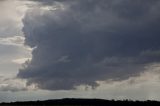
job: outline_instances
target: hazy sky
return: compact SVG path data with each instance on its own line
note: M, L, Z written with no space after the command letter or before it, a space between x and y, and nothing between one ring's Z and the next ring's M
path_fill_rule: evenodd
M0 12L1 16L0 21L0 102L7 101L38 100L73 97L76 98L93 98L116 99L122 99L145 100L149 99L160 100L160 34L160 12L160 0L0 0Z

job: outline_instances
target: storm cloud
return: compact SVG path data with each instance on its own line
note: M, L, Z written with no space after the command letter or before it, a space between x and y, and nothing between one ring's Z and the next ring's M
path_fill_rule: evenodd
M25 44L33 48L32 56L32 60L26 63L25 67L19 71L17 77L27 79L29 85L35 83L40 89L55 90L68 90L75 89L77 86L84 85L90 86L94 88L98 86L97 81L115 80L118 81L124 80L142 73L147 65L160 62L160 38L159 34L160 20L160 15L159 11L160 7L160 0L111 0L84 0L86 1L78 0L57 0L53 1L49 0L38 0L43 4L28 10L23 20L24 25L23 30L25 37ZM41 8L46 6L53 7L47 9Z

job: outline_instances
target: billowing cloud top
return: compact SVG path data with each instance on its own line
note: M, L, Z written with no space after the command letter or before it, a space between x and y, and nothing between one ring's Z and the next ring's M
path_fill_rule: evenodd
M160 20L160 15L159 11L160 7L160 0L54 0L36 0L42 4L29 10L23 20L24 26L23 31L25 35L25 43L34 49L32 53L33 57L32 59L25 68L20 70L17 76L28 80L28 84L36 83L40 89L57 90L68 90L73 89L80 85L87 85L93 87L99 86L98 85L97 81L116 80L123 80L139 74L144 71L144 67L150 64L160 62L160 38L159 34Z

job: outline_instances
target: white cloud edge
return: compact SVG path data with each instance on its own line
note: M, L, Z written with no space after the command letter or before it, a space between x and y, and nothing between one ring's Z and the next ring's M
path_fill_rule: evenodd
M30 61L32 59L30 58L19 58L17 59L13 59L12 62L18 64L23 64L27 61Z
M25 38L22 36L13 36L11 37L0 37L0 44L2 45L6 45L19 46L23 46Z

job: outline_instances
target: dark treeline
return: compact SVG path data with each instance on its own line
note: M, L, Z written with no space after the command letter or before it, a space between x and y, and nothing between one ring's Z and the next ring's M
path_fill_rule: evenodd
M138 101L122 100L112 100L96 99L56 99L54 100L39 101L35 101L19 102L3 103L0 104L0 106L11 106L9 105L18 106L16 105L21 106L104 106L109 105L107 106L118 105L124 105L122 106L127 105L125 106L134 105L146 105L146 106L150 105L148 106L153 105L158 105L160 106L160 102L156 101L149 101L151 100L145 101Z

